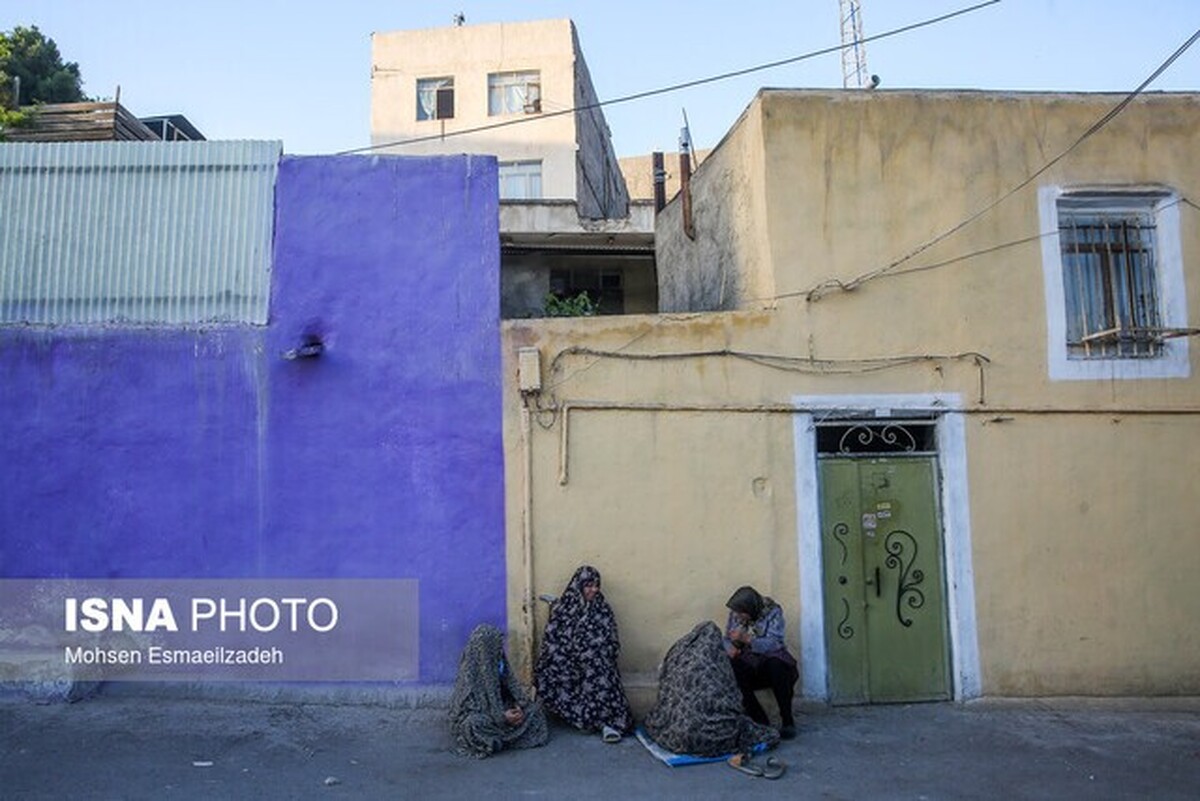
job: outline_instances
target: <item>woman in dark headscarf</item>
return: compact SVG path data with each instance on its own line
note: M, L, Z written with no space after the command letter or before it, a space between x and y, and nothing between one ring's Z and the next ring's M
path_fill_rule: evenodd
M677 753L701 756L714 756L750 751L756 744L777 745L780 737L774 729L754 722L743 712L742 701L729 659L723 649L721 632L714 622L709 621L698 625L670 648L660 670L657 702L644 721L645 730L657 743Z
M532 701L513 675L503 649L501 632L493 626L484 624L474 629L461 656L455 685L450 704L450 726L457 754L482 758L507 748L529 748L544 745L549 738L545 715L539 703Z
M769 718L754 694L757 689L771 689L777 702L781 718L780 733L783 739L792 739L796 734L792 707L793 687L799 676L796 662L784 645L785 624L781 607L771 598L762 596L751 586L742 586L727 601L729 613L725 643L742 697L746 714L759 723L766 725Z
M632 728L632 717L617 665L619 642L615 617L602 592L600 573L594 568L586 565L577 569L564 591L552 606L535 671L535 681L538 697L550 711L574 727L586 731L600 731L606 742L616 742Z

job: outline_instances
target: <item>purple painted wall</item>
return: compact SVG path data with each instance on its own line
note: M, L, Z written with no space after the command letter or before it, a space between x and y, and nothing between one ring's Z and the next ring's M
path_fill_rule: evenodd
M506 619L498 300L497 174L492 158L312 157L282 160L276 190L275 252L270 321L266 328L232 327L207 330L0 327L0 577L397 577L420 581L421 681L452 681L460 648L473 625ZM308 335L320 336L327 348L320 358L288 361L281 356Z

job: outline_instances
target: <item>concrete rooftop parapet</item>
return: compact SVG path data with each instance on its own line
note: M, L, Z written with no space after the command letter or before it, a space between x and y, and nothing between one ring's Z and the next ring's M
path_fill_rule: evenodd
M617 219L587 219L579 217L574 200L524 200L520 201L500 201L500 230L502 234L517 233L553 233L576 234L598 233L621 234L647 234L652 236L654 232L654 213L652 203L630 203L628 217Z

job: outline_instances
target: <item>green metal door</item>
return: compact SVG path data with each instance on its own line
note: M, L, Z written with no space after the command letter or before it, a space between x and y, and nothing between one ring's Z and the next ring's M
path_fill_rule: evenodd
M836 704L937 700L950 698L942 538L937 507L936 465L933 456L885 458L821 458L820 465L823 573L830 698Z

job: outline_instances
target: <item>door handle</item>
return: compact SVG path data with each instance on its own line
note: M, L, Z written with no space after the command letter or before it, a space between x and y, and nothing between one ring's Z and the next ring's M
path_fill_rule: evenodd
M864 581L868 585L874 585L876 590L876 596L881 598L881 576L879 567L877 565L874 569L874 579L868 578Z

